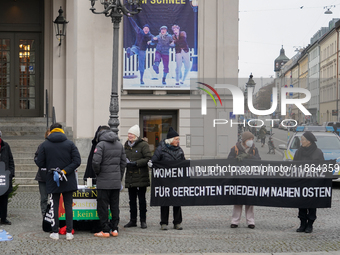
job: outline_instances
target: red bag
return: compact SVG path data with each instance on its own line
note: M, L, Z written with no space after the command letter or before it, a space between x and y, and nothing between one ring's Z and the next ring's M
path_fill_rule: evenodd
M66 235L66 226L63 227L59 229L59 234L64 235ZM74 234L74 229L72 229L72 234Z

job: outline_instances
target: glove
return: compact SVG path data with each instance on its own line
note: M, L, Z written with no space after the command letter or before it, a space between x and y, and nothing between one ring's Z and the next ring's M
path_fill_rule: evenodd
M249 155L249 154L244 153L239 155L235 158L239 161L242 161L250 156Z
M133 167L137 167L137 162L133 161L126 164L130 166Z
M147 164L150 168L154 165L153 164L151 160L149 160Z

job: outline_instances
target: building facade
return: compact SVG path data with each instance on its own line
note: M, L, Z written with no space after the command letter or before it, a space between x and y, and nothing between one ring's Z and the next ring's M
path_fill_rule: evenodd
M4 92L0 96L1 102L0 117L44 117L47 111L51 117L53 105L54 106L57 120L73 130L73 138L81 152L83 158L87 156L93 136L99 125L107 125L109 117L112 71L113 25L110 19L102 15L95 15L89 10L91 6L89 1L79 0L33 0L31 1L2 1L0 24L1 53L9 59L3 58L1 63L7 78L0 85ZM201 116L195 125L190 121L192 113L191 99L199 100L200 95L187 91L166 90L158 91L124 91L122 85L122 64L118 67L119 93L119 134L123 143L126 139L128 130L132 125L139 124L141 128L141 135L149 138L150 147L156 147L160 139L164 138L164 133L160 134L149 128L153 123L167 128L171 125L178 131L185 154L190 156L192 148L199 148L196 157L212 157L225 156L237 137L236 127L221 131L223 127L214 129L214 134L208 137L201 134L205 132L205 119L220 118L232 112L231 94L226 90L223 107L218 108L208 105L214 113L209 116ZM207 79L224 80L238 77L238 0L210 0L208 1L199 1L198 16L198 78L202 80ZM61 43L56 39L53 22L57 16L61 5L65 19L69 21L65 38ZM121 23L119 32L120 48L122 50L123 31ZM195 130L203 137L200 141L193 139ZM119 63L123 63L123 51L119 50ZM176 4L186 4L190 0L172 1ZM48 97L49 107L46 111L46 93ZM100 0L95 3L100 7Z

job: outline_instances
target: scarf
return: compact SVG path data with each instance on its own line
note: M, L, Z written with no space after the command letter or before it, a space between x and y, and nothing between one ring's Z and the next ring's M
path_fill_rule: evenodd
M55 128L49 133L59 132L63 133L64 135L64 133L63 129L59 128Z
M168 35L168 32L167 32L164 34L159 33L160 38L163 40L165 40Z
M178 149L178 146L175 146L168 144L165 143L166 147L171 150L174 150Z
M302 146L300 147L301 151L301 155L303 159L306 158L308 158L309 160L310 157L314 152L317 148L316 144L313 141L309 147L302 147Z
M132 147L134 146L135 142L135 140L132 144L131 141L128 140L128 143L129 147L133 148Z

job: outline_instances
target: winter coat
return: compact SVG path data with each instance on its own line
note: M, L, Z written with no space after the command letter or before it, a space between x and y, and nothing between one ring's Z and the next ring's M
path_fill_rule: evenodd
M180 32L178 37L175 35L172 36L173 40L174 40L176 53L181 53L182 48L186 53L189 52L188 44L187 43L186 39L187 37L186 32L182 31L183 32Z
M313 142L309 147L305 148L301 146L295 153L294 156L293 161L304 160L318 160L322 161L324 160L324 156L322 151L318 148L317 148L315 143L313 146ZM305 149L305 154L304 152Z
M140 28L134 20L130 17L129 18L129 19L131 23L137 34L135 44L141 51L146 51L146 50L148 46L147 42L151 40L152 40L153 36L154 37L150 32L147 34L144 33L143 29Z
M230 152L228 156L228 159L233 159L237 157L237 156L241 154L245 154L246 153L242 146L240 142L237 142L235 146L231 148ZM257 159L261 160L258 150L255 146L254 143L252 147L251 146L248 152L248 159Z
M267 133L267 132L266 128L262 127L261 127L259 131L260 138L265 138Z
M153 156L151 160L154 161L168 161L181 160L185 160L184 152L180 146L170 146L166 144L164 140L162 140L160 144L155 151Z
M94 152L92 162L92 166L97 176L97 180L96 184L98 189L121 189L121 182L125 171L126 163L126 156L125 151L122 144L118 141L118 137L113 131L109 130L101 130L98 135L98 143Z
M125 187L129 188L132 187L146 187L150 186L149 171L147 163L151 158L151 154L148 143L144 141L139 137L135 142L131 148L127 140L124 147L126 154L127 159L131 162L136 162L138 166L133 166L127 163L127 169L125 179Z
M73 142L67 139L66 135L62 132L56 132L54 128L46 139L46 141L41 144L39 149L37 158L36 163L38 167L47 169L46 180L46 191L48 194L53 193L61 193L66 192L73 191L77 190L77 183L75 171L77 167L81 164L81 160L79 152L77 148ZM59 167L60 169L66 171L67 180L60 181L60 186L58 187L56 182L53 179L53 171L48 171L52 168L56 168Z
M171 35L167 34L163 36L163 35L160 34L156 36L157 38L157 40L152 39L152 45L157 43L156 50L157 51L163 55L169 55L169 48L171 47L170 45L173 40Z
M34 180L41 182L46 182L46 172L47 174L46 168L39 168L37 172L36 176ZM37 149L35 153L34 159L35 163L37 160L38 154L41 144L40 144Z
M10 171L9 182L9 188L7 192L4 194L9 194L12 190L12 180L14 176L15 178L15 167L13 157L10 146L5 142L1 139L0 159L0 161L1 161L5 163L5 170L9 170Z

